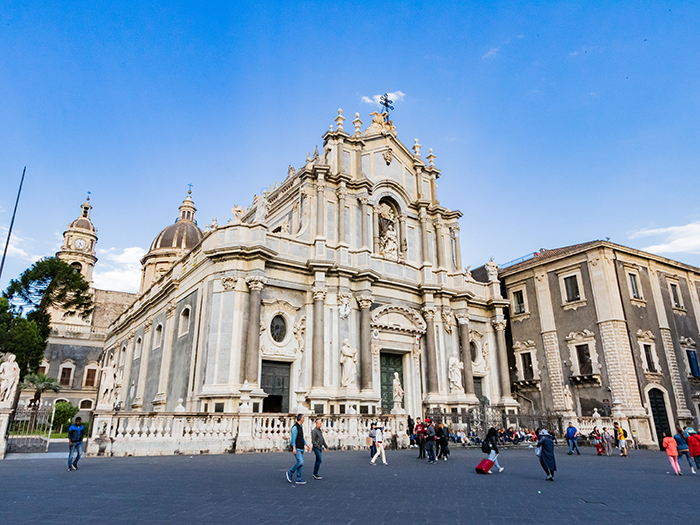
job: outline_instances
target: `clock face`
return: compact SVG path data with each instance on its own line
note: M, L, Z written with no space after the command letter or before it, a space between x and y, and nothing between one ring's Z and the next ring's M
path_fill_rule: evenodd
M85 248L86 246L86 241L83 239L76 239L74 242L74 247L81 250Z

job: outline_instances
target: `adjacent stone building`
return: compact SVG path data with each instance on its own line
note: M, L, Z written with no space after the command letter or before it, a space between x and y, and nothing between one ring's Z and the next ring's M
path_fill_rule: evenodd
M700 370L697 357L697 343L700 339L700 269L655 255L605 241L595 241L552 250L542 250L517 263L500 269L500 276L509 304L509 357L511 361L511 378L523 411L551 410L575 416L612 415L617 419L625 417L641 445L653 446L661 440L663 430L674 429L676 425L697 425L700 408Z
M189 194L180 207L178 221L158 234L144 259L141 289L133 304L112 323L105 347L98 411L120 407L123 412L282 413L305 411L327 414L421 414L427 407L458 411L477 405L481 396L513 413L519 406L511 396L506 349L504 307L495 264L490 264L487 282L476 282L461 266L459 212L440 206L436 181L440 176L432 150L423 158L417 138L411 150L400 141L387 114L376 113L365 131L357 113L348 132L341 110L324 137L322 151L309 154L300 169L290 166L284 180L255 197L252 208L234 207L232 218L220 225L215 220L202 231L195 222L196 209Z

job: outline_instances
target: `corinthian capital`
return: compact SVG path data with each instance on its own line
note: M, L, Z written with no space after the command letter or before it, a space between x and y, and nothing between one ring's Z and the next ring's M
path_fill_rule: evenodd
M370 308L372 303L372 296L369 294L365 294L357 298L358 303L361 309Z
M423 315L427 321L432 321L434 318L436 311L435 307L431 305L424 305L421 310Z
M260 291L267 282L267 280L265 277L254 275L255 276L250 276L246 278L246 282L248 286L252 290L256 290Z
M347 195L347 190L343 188L341 188L336 191L336 192L338 199L346 199Z
M501 331L505 330L507 322L504 318L499 320L494 320L492 321L492 325L497 331Z
M469 314L465 312L460 312L455 314L456 317L459 325L467 325L469 322Z
M325 287L315 287L312 289L313 297L314 301L320 300L321 301L325 301L327 290Z

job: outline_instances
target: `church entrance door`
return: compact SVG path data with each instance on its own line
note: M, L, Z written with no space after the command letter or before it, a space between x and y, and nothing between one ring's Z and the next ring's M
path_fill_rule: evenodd
M650 390L648 394L656 431L658 443L660 447L663 440L663 432L671 432L670 425L666 409L664 394L658 389L655 388Z
M381 402L382 412L389 413L394 406L393 399L393 385L394 373L398 372L403 387L404 384L403 367L403 362L402 355L398 354L381 352L380 357L381 396Z
M263 360L261 371L261 388L268 395L263 401L263 412L268 413L289 413L289 407L290 375L291 363L268 361Z

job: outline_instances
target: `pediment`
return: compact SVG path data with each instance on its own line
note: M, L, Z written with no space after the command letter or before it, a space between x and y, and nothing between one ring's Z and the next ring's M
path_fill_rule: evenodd
M393 305L384 305L373 312L371 320L371 327L374 328L416 334L421 334L425 333L427 326L423 318L418 311L408 307Z

